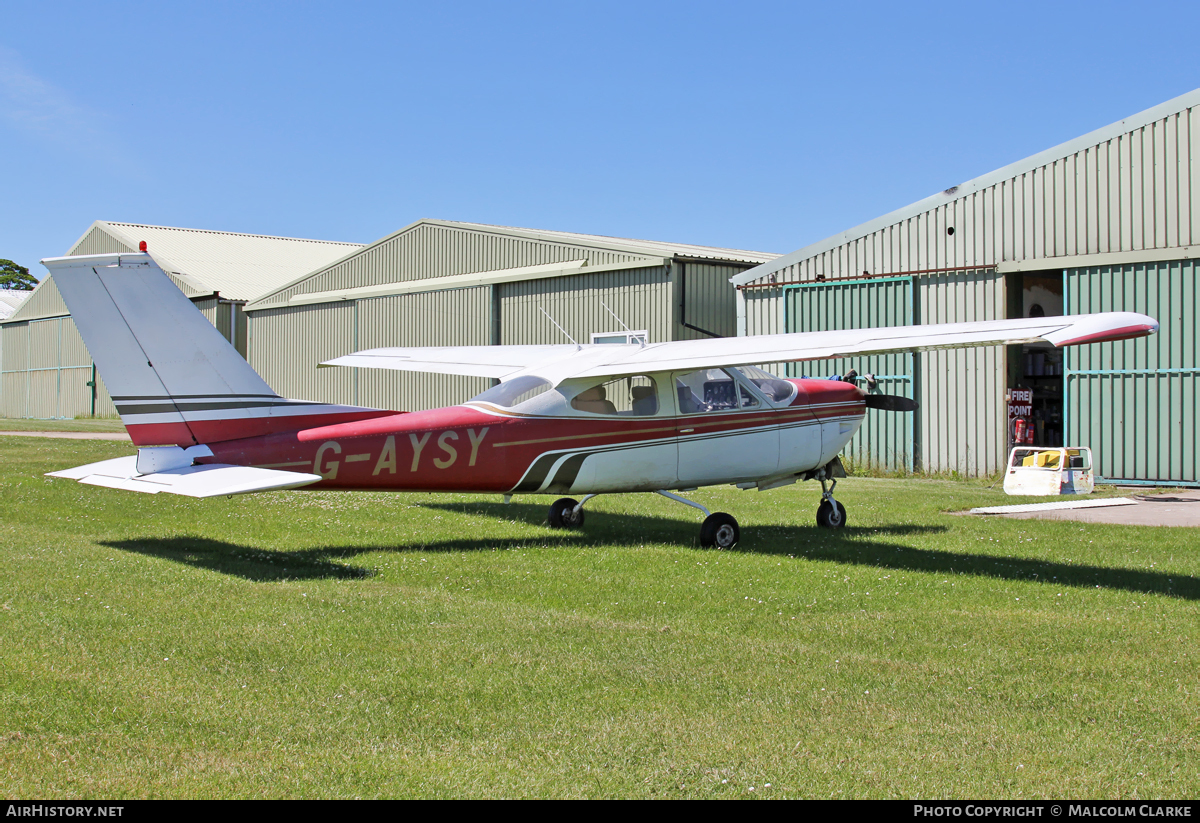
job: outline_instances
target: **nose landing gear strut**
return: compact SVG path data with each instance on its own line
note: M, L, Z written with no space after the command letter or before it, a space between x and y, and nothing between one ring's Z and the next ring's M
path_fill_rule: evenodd
M816 515L817 526L825 528L840 528L846 525L846 511L844 506L834 499L833 492L837 482L836 477L827 477L828 473L823 467L817 475L822 487L822 501L818 507ZM827 488L827 478L830 483Z

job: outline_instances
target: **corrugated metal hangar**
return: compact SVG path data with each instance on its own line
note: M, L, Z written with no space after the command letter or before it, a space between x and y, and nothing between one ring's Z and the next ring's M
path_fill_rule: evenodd
M1200 483L1200 455L1197 451L1200 295L1195 261L1200 251L1200 89L947 190L735 276L739 335L979 320L1106 311L1138 311L1158 318L1161 331L1152 338L1068 348L998 347L795 364L775 368L790 375L827 375L851 368L880 375L884 390L917 398L921 408L913 415L871 415L847 451L857 462L986 476L1003 468L1007 445L1006 388L1032 388L1037 442L1048 445L1085 445L1093 448L1098 476L1134 483Z
M79 255L136 251L145 241L152 255L182 291L244 356L247 342L245 303L362 246L353 244L95 221L66 254ZM116 410L50 276L39 283L22 305L0 324L0 416L19 418L70 418L82 416L116 416Z
M627 340L631 334L654 342L736 334L735 291L728 278L776 255L757 252L433 220L421 220L248 304L251 364L275 390L288 397L415 411L458 403L488 388L486 379L363 369L314 369L315 364L352 351L387 346L521 344Z
M279 394L296 398L415 411L457 403L485 389L488 380L360 369L317 369L319 362L360 349L387 346L567 342L565 335L581 342L628 339L633 336L657 342L736 333L735 291L728 278L777 255L756 252L422 219L368 246L340 243L96 222L67 253L73 255L133 251L145 240L152 256ZM92 361L49 277L3 325L3 416L44 418L115 414L115 409L93 371Z

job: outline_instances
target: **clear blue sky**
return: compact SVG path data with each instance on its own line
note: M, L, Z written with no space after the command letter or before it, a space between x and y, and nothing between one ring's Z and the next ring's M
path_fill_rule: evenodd
M692 3L24 2L0 1L0 253L44 275L37 259L62 254L95 218L367 243L423 217L787 252L1200 86L1200 3Z

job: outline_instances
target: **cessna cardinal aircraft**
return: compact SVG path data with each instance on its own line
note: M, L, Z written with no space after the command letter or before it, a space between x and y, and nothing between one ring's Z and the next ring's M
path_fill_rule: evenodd
M563 495L548 511L551 527L580 528L586 501L601 493L655 492L703 511L700 545L728 548L740 539L737 521L672 493L720 483L764 490L815 477L824 488L816 522L829 528L845 525L845 508L833 497L840 466L836 458L869 413L905 412L916 407L910 399L868 393L847 380L778 378L749 364L829 358L885 352L1046 341L1059 346L1152 335L1159 325L1145 314L1119 313L624 345L553 345L378 349L349 354L323 365L393 369L495 378L499 384L458 406L410 413L285 399L278 396L171 282L150 255L144 252L45 259L139 453L50 474L90 484L134 491L204 497L296 488Z

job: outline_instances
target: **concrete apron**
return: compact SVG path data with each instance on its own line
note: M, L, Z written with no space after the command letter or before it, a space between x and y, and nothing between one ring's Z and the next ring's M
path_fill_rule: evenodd
M1162 495L1130 494L1129 498L1138 502L1137 506L1119 506L1104 508L1071 509L992 515L1018 519L1064 520L1100 524L1150 526L1200 526L1200 489L1175 490ZM1047 502L1041 498L1037 498L1038 502Z

